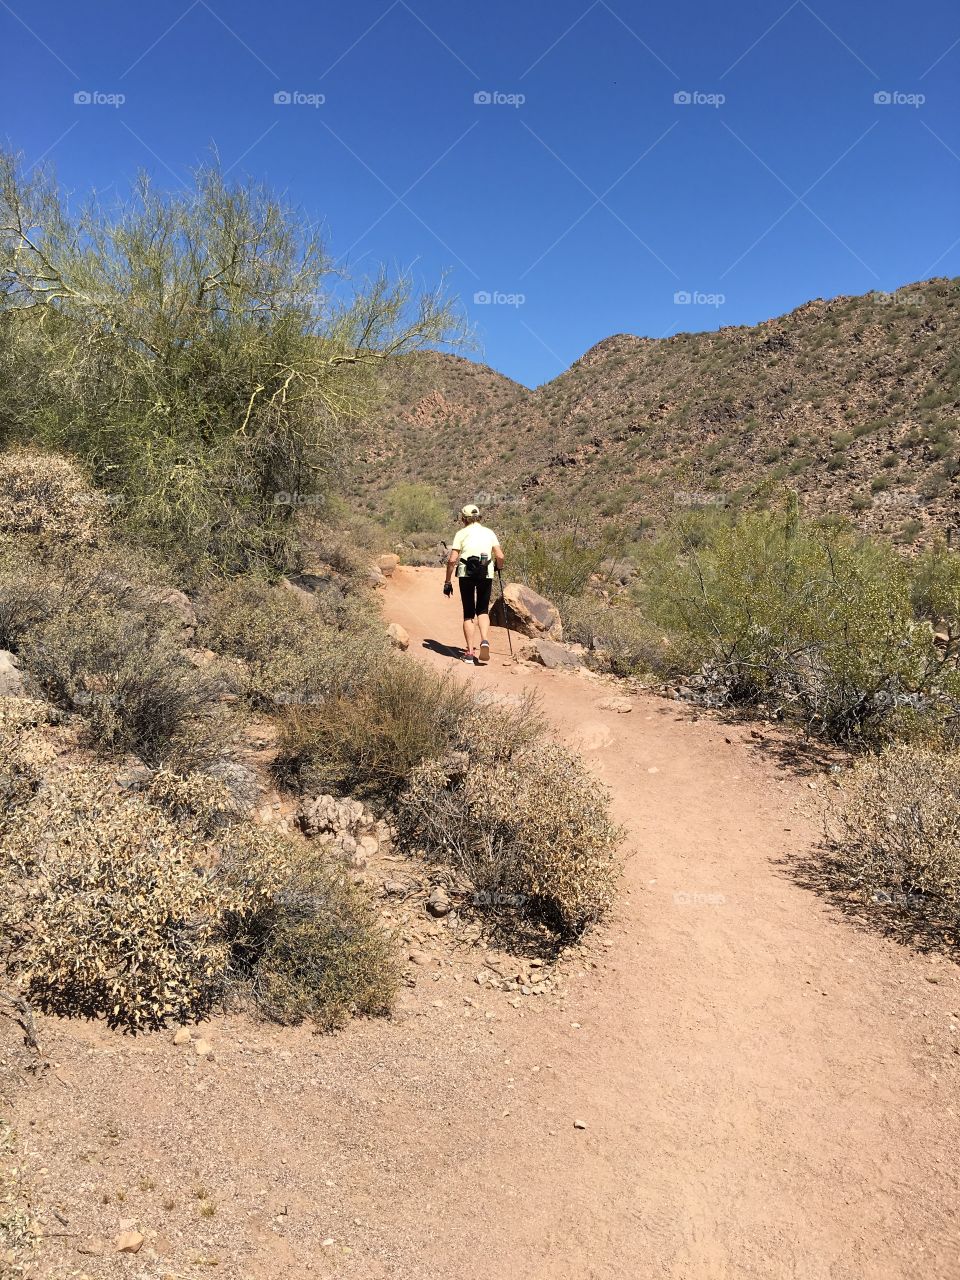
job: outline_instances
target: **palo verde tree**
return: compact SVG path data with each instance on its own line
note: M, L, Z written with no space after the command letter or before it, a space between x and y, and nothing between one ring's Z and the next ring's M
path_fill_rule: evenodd
M420 293L408 273L347 284L317 234L280 198L254 182L229 183L217 167L202 168L184 191L160 191L142 176L126 200L107 209L94 197L74 211L48 172L24 173L15 156L2 154L0 166L0 441L29 442L78 456L117 499L124 516L149 542L226 569L283 562L295 498L319 501L331 485L347 434L372 408L385 361L462 337L460 322L442 288Z

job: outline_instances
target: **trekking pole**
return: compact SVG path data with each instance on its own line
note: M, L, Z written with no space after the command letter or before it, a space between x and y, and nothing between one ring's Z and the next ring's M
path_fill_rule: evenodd
M500 568L496 570L499 582L501 594L501 603L503 608L504 624L507 631L509 649L512 659L514 656L512 644L512 639L508 623L505 598L504 597L504 588Z

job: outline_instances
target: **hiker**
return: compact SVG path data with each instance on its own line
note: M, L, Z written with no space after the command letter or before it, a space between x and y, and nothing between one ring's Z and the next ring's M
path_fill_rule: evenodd
M461 509L461 528L456 535L446 563L446 577L443 589L445 597L453 594L452 578L456 572L463 610L463 630L466 648L462 660L472 665L476 662L487 663L490 658L489 630L490 626L489 610L494 574L503 567L504 556L496 534L480 523L480 512L477 506L469 504ZM479 631L479 646L474 646Z

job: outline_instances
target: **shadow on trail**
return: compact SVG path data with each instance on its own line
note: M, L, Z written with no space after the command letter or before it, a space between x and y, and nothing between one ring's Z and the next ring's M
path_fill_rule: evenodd
M938 952L960 961L960 943L956 914L927 895L898 891L870 893L859 887L852 886L827 842L822 842L816 849L802 853L789 854L775 861L785 875L803 888L816 893L850 924L857 928L875 934L923 954Z
M426 638L422 642L422 647L441 656L447 657L458 660L462 659L464 651L462 646L457 646L449 645L433 639Z

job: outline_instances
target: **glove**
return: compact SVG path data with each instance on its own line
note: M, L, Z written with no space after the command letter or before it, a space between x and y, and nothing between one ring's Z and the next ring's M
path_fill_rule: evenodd
M452 596L453 592L453 587L451 582L445 582L443 589L443 594L447 597Z

